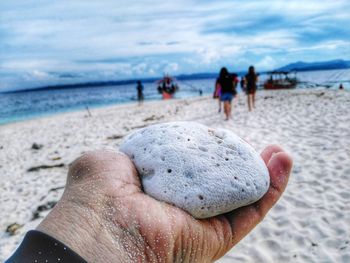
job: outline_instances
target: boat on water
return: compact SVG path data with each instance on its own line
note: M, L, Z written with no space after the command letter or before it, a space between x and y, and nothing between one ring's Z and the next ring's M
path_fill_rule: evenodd
M264 85L264 89L270 90L277 89L291 89L296 87L298 82L297 78L296 77L296 72L282 71L271 71L273 72L268 72L269 78L265 81ZM292 76L290 75L295 74Z
M157 81L158 88L157 86L157 88L159 93L162 94L163 99L169 99L173 98L175 93L179 90L179 87L176 81L176 79L168 75L165 75L161 80Z

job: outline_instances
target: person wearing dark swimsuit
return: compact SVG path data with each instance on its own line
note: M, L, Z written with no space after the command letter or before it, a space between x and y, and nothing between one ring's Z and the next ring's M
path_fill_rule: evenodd
M222 103L223 101L224 107L224 111L226 118L226 120L228 120L233 117L232 116L231 109L232 100L237 94L236 90L236 86L238 81L237 76L236 74L229 74L228 70L224 67L220 70L220 72L219 77L217 81L217 82L221 87L221 95L220 99Z
M249 111L252 111L252 108L255 108L255 96L257 88L258 75L255 72L255 70L253 66L250 66L248 72L249 73L245 76L246 94L247 94L248 106Z

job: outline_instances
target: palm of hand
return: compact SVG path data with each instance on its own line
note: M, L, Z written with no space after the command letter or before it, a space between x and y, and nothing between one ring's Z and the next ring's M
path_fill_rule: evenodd
M62 199L77 203L79 207L88 207L97 219L99 231L104 232L111 245L121 253L126 253L126 258L134 262L211 262L221 257L255 227L278 199L286 186L292 163L291 158L276 146L272 146L265 149L262 156L269 169L271 181L270 188L263 198L251 205L236 210L230 213L203 220L196 220L181 209L156 200L143 193L137 173L131 161L123 155L106 151L87 154L75 161L71 167L68 178L66 191Z

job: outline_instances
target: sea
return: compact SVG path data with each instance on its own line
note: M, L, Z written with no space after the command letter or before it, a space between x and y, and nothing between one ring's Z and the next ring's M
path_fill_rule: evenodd
M65 112L69 112L102 107L110 105L115 105L129 103L137 103L136 83L133 84L110 86L90 87L92 86L57 89L47 89L43 90L7 93L0 93L0 125L15 122L57 114ZM299 81L297 88L301 89L320 88L338 89L341 83L346 90L350 90L350 69L343 70L333 70L311 71L299 72L295 74ZM195 79L183 81L178 80L179 90L175 95L175 99L179 99L210 95L214 92L215 78L209 78L207 79ZM158 93L156 83L143 83L144 87L144 91L145 101L157 100L161 100L162 96ZM268 78L268 74L261 74L259 78L260 89L264 81ZM241 92L240 86L237 91Z

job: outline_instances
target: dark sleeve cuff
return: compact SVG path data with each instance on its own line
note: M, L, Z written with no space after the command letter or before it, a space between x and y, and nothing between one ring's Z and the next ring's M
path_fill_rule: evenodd
M72 263L88 263L85 260L72 250L65 245L59 241L48 235L38 231L32 230L27 233L24 238L21 244L12 256L4 263L45 263L49 262Z

